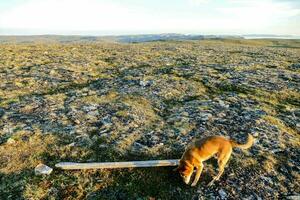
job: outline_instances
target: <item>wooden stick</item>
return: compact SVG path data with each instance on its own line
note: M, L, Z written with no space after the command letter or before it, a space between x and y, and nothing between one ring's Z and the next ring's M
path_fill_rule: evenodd
M95 163L97 162L91 163L83 163L65 162L61 162L56 164L55 167L68 170L77 169L94 169L113 168L124 168L143 167L151 167L170 166L174 166L178 165L179 161L178 159L174 159L172 160L159 160L139 161L119 162L109 162Z

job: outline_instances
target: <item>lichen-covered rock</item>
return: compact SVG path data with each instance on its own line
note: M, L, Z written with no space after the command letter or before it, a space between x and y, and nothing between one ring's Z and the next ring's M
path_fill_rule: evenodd
M36 166L34 170L36 175L50 175L52 173L53 169L44 164L40 164Z

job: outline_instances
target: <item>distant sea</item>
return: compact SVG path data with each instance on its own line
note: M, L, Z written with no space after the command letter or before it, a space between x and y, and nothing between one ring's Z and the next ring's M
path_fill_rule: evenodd
M246 39L300 39L300 36L242 36Z

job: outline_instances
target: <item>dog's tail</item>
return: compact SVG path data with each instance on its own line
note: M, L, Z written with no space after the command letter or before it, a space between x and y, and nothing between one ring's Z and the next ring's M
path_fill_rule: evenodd
M246 149L250 148L253 144L254 143L254 139L252 135L248 134L248 139L246 143L244 144L240 144L232 140L230 140L230 142L233 148L234 147L240 148L242 149Z

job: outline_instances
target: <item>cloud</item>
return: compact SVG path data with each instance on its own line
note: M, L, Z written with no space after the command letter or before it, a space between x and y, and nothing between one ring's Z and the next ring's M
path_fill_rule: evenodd
M188 32L194 29L195 26L201 22L203 23L203 19L199 20L196 16L187 19L179 15L166 11L162 12L154 10L148 10L142 7L138 7L128 4L114 1L102 0L29 0L27 3L19 5L10 10L0 13L0 27L8 29L33 30L43 30L43 32L59 33L64 32L86 32L90 31L111 32L151 32ZM203 2L208 0L193 0L196 2Z
M114 33L120 34L135 33L153 33L166 32L220 34L245 33L268 33L276 31L280 34L281 32L300 33L295 22L299 18L300 8L291 3L286 1L270 0L262 0L258 1L250 0L226 0L221 3L211 0L182 0L185 4L172 5L168 3L155 4L151 7L140 4L130 4L131 1L93 0L28 0L0 13L0 29L14 30L18 29L30 34L30 30L41 30L37 34L48 34L55 33L59 34L82 33L103 33L107 34ZM177 5L182 5L182 8L174 9ZM286 30L281 30L277 27L286 27ZM161 7L169 7L169 9L158 9Z
M135 29L146 24L150 25L154 23L150 15L143 13L140 9L123 5L107 1L91 0L42 0L44 1L36 0L32 0L27 3L20 5L4 13L0 14L0 26L8 28L37 29L43 29L50 30L48 29L71 30L98 30L131 29Z
M287 21L293 17L299 16L300 12L300 8L294 7L290 3L284 2L276 2L268 0L255 1L251 1L247 0L246 1L238 0L230 0L234 4L230 7L225 7L217 8L218 11L227 18L231 20L233 24L238 25L241 27L256 28L269 26L283 21Z
M188 0L188 3L192 6L198 6L209 3L211 0Z

